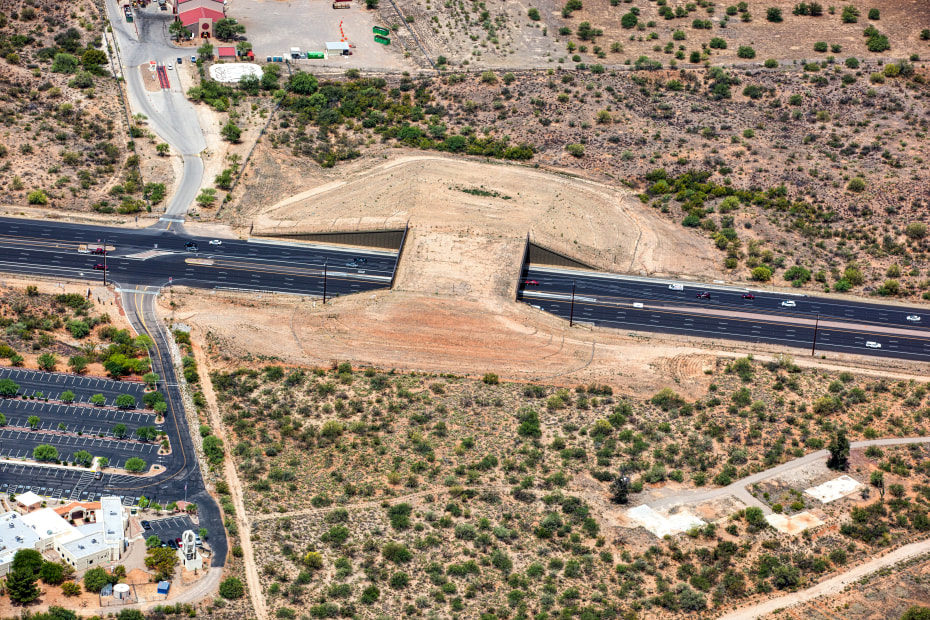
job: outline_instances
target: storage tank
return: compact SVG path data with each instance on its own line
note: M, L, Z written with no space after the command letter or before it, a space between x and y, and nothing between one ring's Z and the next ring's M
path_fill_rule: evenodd
M118 583L113 586L113 593L115 598L121 600L128 600L130 597L130 586L122 583Z

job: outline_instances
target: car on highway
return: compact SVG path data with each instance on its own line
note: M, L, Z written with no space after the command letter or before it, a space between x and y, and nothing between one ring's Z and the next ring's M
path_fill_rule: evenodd
M781 302L781 306L784 307L789 307L793 308L797 306L796 305L795 301L791 300L786 300Z
M104 271L108 270L108 266L103 264L104 263L96 263L98 264L94 264L93 269L96 270L104 270Z
M222 245L222 241L217 239L216 239L209 241L209 245L214 246L218 246Z
M167 64L167 69L170 70L174 69L173 68L173 65L170 63Z
M92 249L91 249L90 253L94 255L106 255L107 253L106 249L105 249L101 247L96 247Z
M345 263L345 266L351 268L356 268L360 265L356 262L354 261L350 261Z
M189 252L198 252L199 250L198 244L192 241L190 241L185 244L185 249Z
M538 286L539 284L540 283L536 280L530 279L523 281L523 285L528 286Z
M146 520L142 520L144 521L140 521L140 524L143 529L147 531L152 529L151 526L150 522Z
M882 348L882 344L874 341L866 341L865 346L869 348L878 349Z
M678 291L683 291L685 287L681 284L676 284L672 283L674 284L670 284L668 288L671 290Z
M917 315L910 315L906 317L907 320L911 322L919 322L921 321L921 317Z
M355 262L362 264L366 264L368 262L367 259L368 258L359 257L354 258Z
M708 292L701 292L696 295L697 298L702 299L710 299L711 297L710 293Z
M750 293L744 293L742 296L743 299L752 300L756 299L755 298L754 294Z

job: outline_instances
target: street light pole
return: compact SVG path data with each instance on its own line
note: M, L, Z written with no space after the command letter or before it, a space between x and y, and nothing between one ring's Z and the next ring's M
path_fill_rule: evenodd
M575 297L575 288L576 284L574 279L573 281L571 301L570 316L570 328L573 324L574 299Z
M103 281L105 288L107 284L107 245L106 238L104 238L103 247L104 262L103 277Z
M324 271L323 294L323 304L325 305L326 301L327 285L327 269L328 259L324 259Z
M812 348L811 354L813 358L815 354L815 348L816 344L817 332L819 324L819 311L815 323L815 329L813 337Z

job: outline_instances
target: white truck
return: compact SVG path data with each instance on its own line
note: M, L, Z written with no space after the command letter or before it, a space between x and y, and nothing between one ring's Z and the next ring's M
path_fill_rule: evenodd
M294 47L290 48L290 55L292 59L296 59L300 58L301 53L299 47Z

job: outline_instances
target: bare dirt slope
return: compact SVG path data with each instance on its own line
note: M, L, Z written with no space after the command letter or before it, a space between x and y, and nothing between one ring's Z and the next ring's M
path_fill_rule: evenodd
M417 230L454 231L454 235L483 236L489 245L486 252L477 247L466 256L451 259L462 263L458 273L486 278L480 263L498 271L501 255L490 248L493 239L525 240L528 232L536 242L608 270L654 273L682 273L715 278L721 274L719 258L703 238L654 215L623 190L572 176L505 164L491 164L433 156L404 156L374 168L352 167L306 191L263 210L260 205L254 205L254 234L332 230L359 230L403 225L407 221ZM418 235L416 252L405 254L405 260L439 261L458 252L457 243L448 238L431 247ZM506 241L518 263L523 245ZM402 275L417 272L418 268L402 265ZM419 283L420 290L430 290L428 281ZM504 277L515 279L518 272L511 270ZM421 272L435 276L435 268ZM509 257L504 264L513 265Z

